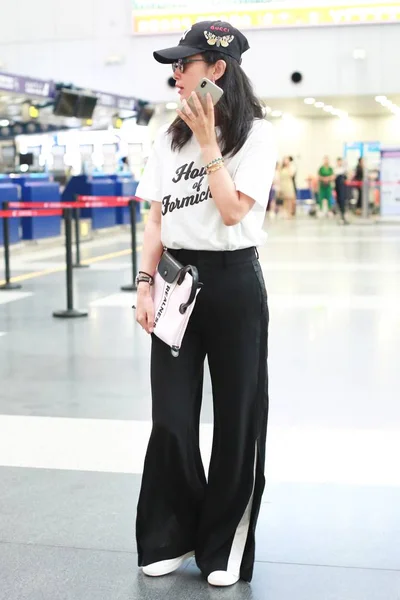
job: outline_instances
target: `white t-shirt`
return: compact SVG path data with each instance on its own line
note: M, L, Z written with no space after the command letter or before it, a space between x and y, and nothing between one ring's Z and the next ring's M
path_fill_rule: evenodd
M259 245L265 242L266 237L263 226L270 190L274 176L277 157L272 125L264 120L255 120L247 140L238 153L232 157L225 158L225 165L233 180L237 190L255 200L255 204L238 225L226 226L211 195L200 147L194 135L180 151L171 151L171 136L167 134L167 128L163 127L158 134L135 195L145 200L162 202L161 242L165 247L174 249L213 250L235 250Z

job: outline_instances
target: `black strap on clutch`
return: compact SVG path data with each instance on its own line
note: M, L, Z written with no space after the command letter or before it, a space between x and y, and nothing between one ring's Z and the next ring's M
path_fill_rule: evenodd
M177 280L177 284L181 285L187 273L190 273L192 277L192 282L191 291L187 302L180 305L179 311L183 314L185 313L187 309L192 303L195 300L197 291L201 285L197 268L195 266L191 265L184 266L165 249L159 262L157 270L160 275L167 283L172 284Z

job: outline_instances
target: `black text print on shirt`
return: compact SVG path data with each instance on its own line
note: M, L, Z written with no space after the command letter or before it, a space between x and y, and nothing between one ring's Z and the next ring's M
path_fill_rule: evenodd
M207 189L192 195L186 196L181 199L177 198L171 201L171 194L164 196L162 203L162 215L165 216L168 212L172 212L176 209L180 209L185 208L196 205L209 199L211 196L210 188L208 187Z
M199 204L211 198L211 194L209 186L206 190L202 190L204 180L205 182L206 170L204 166L200 169L194 168L194 160L190 163L186 163L182 165L175 171L175 175L172 179L172 183L179 183L182 179L187 181L188 179L196 180L193 185L193 189L196 193L184 197L180 199L176 197L175 200L171 200L172 193L163 197L162 204L162 215L165 216L168 212L172 212L176 209L180 209Z
M186 180L191 179L195 179L199 177L204 177L206 174L206 168L202 167L201 169L193 168L194 164L194 160L190 163L186 163L180 166L176 171L176 175L172 179L172 183L179 183L182 178Z

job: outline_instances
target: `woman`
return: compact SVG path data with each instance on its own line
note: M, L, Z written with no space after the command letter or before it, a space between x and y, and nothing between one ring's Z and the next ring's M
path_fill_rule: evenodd
M267 210L272 218L275 218L279 211L279 207L281 206L280 191L280 165L278 161L275 167L275 171L269 198Z
M334 172L330 164L329 157L325 155L323 163L318 172L319 184L319 206L321 213L327 215L331 208L332 200L332 183L335 179Z
M283 205L285 216L289 218L295 215L296 207L296 192L293 180L293 169L289 157L284 157L280 171L280 194L283 201Z
M240 64L242 55L249 47L244 35L228 23L207 21L195 24L181 39L178 46L153 53L158 62L170 63L183 104L174 123L158 135L137 192L141 198L151 201L138 278L137 321L151 335L154 329L154 309L151 293L152 276L165 246L181 264L196 264L203 285L187 328L178 358L173 358L167 345L152 334L151 367L153 426L146 456L137 513L138 564L148 576L160 576L174 571L190 556L195 555L198 566L211 585L232 585L241 578L250 582L253 569L255 528L264 486L264 462L268 405L267 382L267 348L268 318L267 297L255 246L264 240L262 228L276 160L270 125L262 119L262 109ZM202 394L204 361L207 355L212 382L214 409L214 435L211 461L207 481L199 449L199 422ZM225 91L215 110L209 95L206 112L193 91L204 76L213 81ZM187 102L191 96L196 110L191 112Z
M345 217L346 205L346 170L341 157L337 158L337 162L335 170L335 185L336 199L339 209L341 217L340 221L342 225L349 224Z
M363 188L362 183L364 179L364 160L361 156L358 161L355 172L354 179L357 183L356 189L357 191L357 195L356 214L361 215L363 202Z

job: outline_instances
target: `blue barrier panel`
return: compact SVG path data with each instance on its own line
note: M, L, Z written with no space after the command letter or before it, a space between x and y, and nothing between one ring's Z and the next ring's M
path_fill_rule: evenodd
M50 181L49 175L46 173L25 173L21 174L13 174L9 176L11 181L16 184L23 186L29 183L41 183Z
M70 178L66 185L61 197L62 201L70 202L74 201L77 195L88 195L88 177L85 175L80 175L78 176L74 176Z
M91 177L86 175L79 175L71 178L68 182L62 195L62 201L74 201L78 195L115 196L115 182L110 177L102 176ZM110 208L92 209L81 209L81 218L92 219L92 228L97 229L116 226L116 217L115 208Z
M61 235L61 217L57 216L53 217L45 217L21 218L22 230L22 236L24 240L32 240L51 237L55 237ZM21 201L26 202L60 202L60 191L58 183L54 183L46 181L35 182L33 178L25 180L21 188Z
M19 200L19 191L18 186L11 183L3 183L7 180L3 177L0 181L0 211L3 206L3 202L15 202ZM20 241L20 220L16 218L10 219L9 220L10 243L16 243ZM2 223L0 223L0 245L3 245L3 230Z
M302 188L297 190L297 198L299 201L303 201L308 200L311 198L311 194L310 189L306 188Z
M116 225L116 215L114 206L109 208L87 209L81 209L81 216L84 218L90 218L92 221L92 229L98 229L112 227ZM115 182L110 179L101 178L101 179L88 179L87 189L81 194L92 196L115 196Z
M133 196L136 194L136 190L138 186L138 182L131 178L121 176L116 178L116 196ZM129 207L116 207L116 221L118 225L125 224L130 224ZM141 221L140 203L136 203L136 222Z

